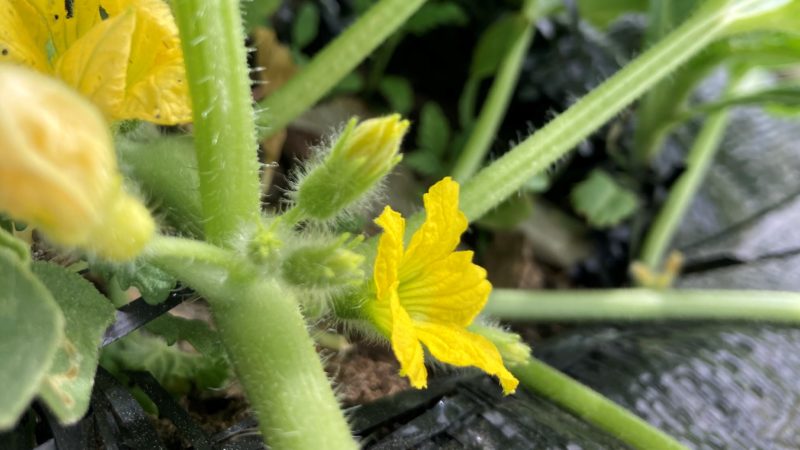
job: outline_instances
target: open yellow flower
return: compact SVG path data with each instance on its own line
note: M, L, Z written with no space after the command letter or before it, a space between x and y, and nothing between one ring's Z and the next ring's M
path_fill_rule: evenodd
M466 330L485 305L491 289L484 269L472 263L472 251L454 251L469 223L458 207L459 185L448 177L435 184L424 197L427 219L414 235L407 249L403 246L405 222L401 215L387 206L375 222L384 229L379 243L374 272L375 296L364 307L365 313L380 331L390 339L393 350L401 366L401 375L407 376L415 388L427 387L427 375L422 344L440 361L458 366L474 366L498 378L505 394L515 392L518 381L505 367L498 349L485 338Z
M161 124L172 124L191 121L191 111L182 53L177 30L168 5L161 0L0 0L0 60L25 65L44 73L58 77L92 100L109 120L140 119Z

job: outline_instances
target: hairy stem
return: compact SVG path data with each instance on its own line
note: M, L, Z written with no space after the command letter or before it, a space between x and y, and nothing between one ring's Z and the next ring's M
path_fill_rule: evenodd
M187 240L171 240L164 238L148 254L148 259L162 269L186 282L208 300L223 343L259 419L260 430L271 448L304 449L353 449L357 448L342 412L339 407L317 354L296 300L291 291L277 282L231 264L208 245L200 243L193 249ZM217 250L227 255L231 253L222 249Z
M479 168L490 148L492 142L495 137L509 104L520 74L521 67L534 36L535 29L533 25L538 17L527 17L520 12L520 19L524 19L527 25L524 30L511 45L502 61L474 127L468 139L453 168L452 175L456 181L462 182L470 178Z
M463 186L461 200L464 212L471 221L477 219L518 190L529 178L548 167L659 81L706 46L725 31L724 11L714 8L701 8L695 15L657 44L641 55L600 86L592 91L540 130L480 172Z
M239 2L235 0L174 0L172 4L180 32L193 108L195 143L200 183L200 191L206 238L212 242L225 245L240 233L242 228L259 220L260 208L260 192L257 151L250 87Z
M398 29L426 0L380 0L349 28L321 51L313 57L312 61L299 73L278 90L259 103L260 110L257 119L261 137L266 137L278 131L311 107L349 73L388 37Z
M580 290L559 291L549 290L536 291L501 289L494 290L484 310L487 314L501 319L527 321L653 320L677 319L688 320L754 320L788 323L800 323L800 293L768 291L740 290L654 290L642 288L628 289Z
M610 433L633 448L645 449L686 450L684 446L662 431L654 427L642 419L593 390L544 363L531 357L527 363L510 367L511 371L520 381L523 386L549 399L579 416L597 427Z

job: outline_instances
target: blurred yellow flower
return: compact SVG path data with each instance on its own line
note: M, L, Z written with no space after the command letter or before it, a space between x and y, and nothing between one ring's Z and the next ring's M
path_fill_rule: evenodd
M94 102L110 120L140 119L160 124L172 124L191 121L191 110L181 48L177 30L168 5L161 0L0 0L0 60L29 66L39 71L62 79Z
M122 179L117 167L112 140L106 121L95 107L80 95L59 81L10 64L0 64L0 210L41 230L52 241L66 246L83 248L111 260L127 260L137 255L154 234L155 227L152 217L143 204L122 189Z
M432 186L424 197L426 221L414 235L407 249L403 246L405 222L401 215L387 206L376 222L384 231L380 239L374 271L375 297L364 306L366 314L379 330L391 340L392 348L401 366L401 375L407 376L415 388L427 387L427 375L422 344L440 361L458 366L475 366L489 374L497 376L505 394L513 393L519 382L505 367L498 349L486 338L466 330L486 304L491 288L484 269L472 263L472 251L454 251L469 222L458 208L459 185L448 176Z

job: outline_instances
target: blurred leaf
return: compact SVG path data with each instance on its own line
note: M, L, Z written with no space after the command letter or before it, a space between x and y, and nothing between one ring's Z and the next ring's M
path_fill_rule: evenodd
M64 334L64 318L57 304L48 290L20 260L14 253L7 249L0 247L0 362L0 430L12 427L36 394L53 361Z
M491 76L495 73L507 51L528 25L528 21L519 14L511 14L498 19L485 30L479 39L474 51L469 74L470 78L475 78L479 79Z
M0 248L4 248L13 252L17 257L23 266L29 264L31 260L29 245L23 241L14 236L10 230L0 226ZM11 228L11 223L9 220L8 224Z
M189 342L197 351L209 357L218 358L224 357L224 350L218 336L217 332L211 328L209 324L203 321L194 319L186 319L169 314L165 314L150 322L146 327L148 332L159 335L164 338L168 345L174 345L177 341L182 340Z
M761 90L723 99L719 101L704 104L696 106L689 112L691 115L700 114L709 114L724 109L735 106L758 105L784 108L782 109L787 112L791 111L800 112L800 85L793 84L791 85L779 85Z
M550 178L547 173L541 171L540 173L530 178L524 185L524 189L529 192L536 193L540 193L545 192L549 189L550 185Z
M269 17L276 12L279 7L281 6L282 0L251 0L247 1L241 2L242 14L246 31L250 31L256 27L265 25Z
M299 50L304 48L314 40L318 34L320 17L318 8L314 2L305 1L300 7L294 20L292 28L292 43L294 47Z
M533 205L529 196L525 194L521 194L510 197L496 208L483 216L478 222L481 225L488 228L498 230L510 230L529 217L533 212Z
M405 156L404 154L403 163L414 169L422 175L431 176L437 176L444 173L444 165L438 156L421 150L418 150Z
M92 265L92 270L100 274L107 280L115 279L121 289L126 290L133 286L137 288L142 296L148 304L158 304L164 301L175 287L177 280L162 270L152 265L144 263L138 262L136 264L124 266L113 266L100 263L96 263Z
M595 169L587 178L574 187L571 193L570 198L574 209L583 215L591 225L600 228L614 226L634 213L638 205L638 200L634 193L616 183L612 177L600 169Z
M39 261L32 264L32 270L50 291L60 307L66 320L65 338L43 383L39 394L61 423L67 424L77 422L87 411L91 396L99 355L100 342L104 331L113 322L115 310L109 300L99 293L91 283L77 274L55 264Z
M417 137L417 144L421 151L427 152L439 157L443 156L447 148L451 135L451 130L450 123L439 105L435 102L426 102L423 106L420 115L420 119Z
M602 29L606 28L624 14L633 13L645 13L648 9L649 0L577 0L579 13L583 19L595 26Z
M384 76L379 83L379 90L388 102L391 109L403 115L407 115L413 107L414 96L412 87L409 81L404 78L396 76Z
M228 365L222 358L210 358L198 353L183 351L176 345L170 346L162 338L147 335L140 333L134 333L104 348L101 357L101 364L110 371L119 373L128 370L141 370L149 372L169 391L178 394L183 394L189 391L193 385L203 389L220 387L229 377Z
M342 79L337 86L333 88L331 95L342 94L352 94L361 91L364 87L365 82L363 76L357 72L351 72Z
M800 33L800 2L795 0L761 0L757 2L747 2L740 0L728 0L726 8L731 11L731 24L726 27L729 34L745 33L756 31L779 31L796 34Z
M409 18L404 27L410 33L416 35L422 35L436 28L448 26L462 26L466 24L469 19L467 15L460 6L451 2L443 3L426 3L413 15Z

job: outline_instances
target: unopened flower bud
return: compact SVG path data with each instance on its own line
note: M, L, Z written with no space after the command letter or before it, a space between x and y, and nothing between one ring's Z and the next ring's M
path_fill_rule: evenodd
M285 279L295 285L306 288L333 288L344 287L358 284L364 280L364 272L361 265L365 257L353 250L362 240L361 236L351 240L349 234L343 234L340 238L333 242L317 246L309 245L298 248L285 259L282 266L282 272Z
M408 120L402 120L399 114L366 120L356 125L356 120L352 119L339 137L329 154L301 181L297 193L297 205L302 211L305 217L321 220L330 219L368 193L402 158L399 152L401 142L409 125Z
M60 82L24 68L0 64L0 194L0 210L39 229L53 242L70 247L80 247L112 260L130 259L138 253L154 234L155 226L152 217L142 204L123 190L121 176L118 170L109 129L101 113L89 102Z

